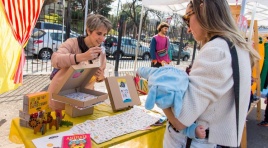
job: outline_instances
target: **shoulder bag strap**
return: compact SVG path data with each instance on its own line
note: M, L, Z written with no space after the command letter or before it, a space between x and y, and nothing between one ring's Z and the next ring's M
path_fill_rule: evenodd
M240 81L239 70L238 59L237 52L235 46L231 42L227 40L227 42L229 46L230 51L232 59L233 78L234 82L234 87L235 99L236 115L237 137L237 147L241 146L240 145L238 142L238 138L239 124L239 95Z
M238 61L238 57L237 53L236 48L233 44L232 42L225 38L220 36L213 36L211 40L215 39L215 38L219 37L225 40L227 43L228 44L231 55L232 61L233 78L234 84L234 88L235 100L236 116L236 121L237 137L237 147L240 147L240 144L238 142L239 121L239 93L240 83L239 66Z

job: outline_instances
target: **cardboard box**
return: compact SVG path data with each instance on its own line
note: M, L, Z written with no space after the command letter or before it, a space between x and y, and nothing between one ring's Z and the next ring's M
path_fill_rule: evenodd
M52 98L58 101L73 105L73 106L84 107L92 106L101 102L102 102L108 98L108 94L106 93L101 92L93 90L87 89L85 87L88 83L94 74L95 74L99 67L95 64L92 64L88 65L74 65L69 68L64 77L62 81L57 87L53 94L52 93ZM66 97L65 95L69 94L79 92L89 94L96 96L96 97L86 101L77 100L70 98ZM71 117L77 117L74 115L79 115L77 114L73 114L73 109L75 112L75 108L72 109L68 108L68 112ZM85 110L83 111L87 113L80 113L79 117L81 114L88 115L89 112Z
M65 104L65 114L66 112L69 116L73 117L77 117L86 115L90 115L93 114L94 106L81 110L80 110L75 107L68 104Z
M27 128L31 128L29 125L29 121L27 121L23 119L20 118L19 120L20 124L20 126L27 127Z
M135 77L127 75L129 76L115 77L107 77L105 80L105 82L112 108L114 112L128 108L129 108L135 105L139 105L141 104L140 99L137 92L134 81L134 78Z
M19 110L19 116L20 118L26 120L24 121L29 121L30 119L30 115L26 112L21 111L23 110Z
M38 92L24 95L23 102L23 112L27 112L28 114L32 114L40 111L45 110L48 108L49 96L49 92L45 91L41 91L43 92Z

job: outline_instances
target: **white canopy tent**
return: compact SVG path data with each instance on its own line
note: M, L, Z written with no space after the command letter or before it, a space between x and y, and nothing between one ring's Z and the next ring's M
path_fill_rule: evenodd
M268 0L228 0L229 4L232 5L241 5L241 11L248 20L258 20L258 25L260 26L261 25L268 26ZM143 11L144 7L148 7L147 8L165 12L170 13L176 13L182 15L185 13L185 10L190 0L142 0L142 9L141 18L142 18L143 14ZM141 20L140 22L138 36L138 43L137 43L139 46L140 39L142 20L143 19L140 19ZM136 46L136 53L134 67L134 72L136 72L137 58L138 46Z
M142 0L142 5L145 7L156 10L166 12L173 13L184 14L185 12L186 7L189 2L189 0L153 0L155 1L149 0ZM246 2L244 14L247 19L250 20L252 16L255 6L256 2L258 2L258 4L256 8L256 11L255 20L258 20L258 24L261 25L268 25L268 0L246 0ZM236 0L228 0L229 4L232 5L236 5ZM238 0L237 5L241 5L243 1L242 0Z

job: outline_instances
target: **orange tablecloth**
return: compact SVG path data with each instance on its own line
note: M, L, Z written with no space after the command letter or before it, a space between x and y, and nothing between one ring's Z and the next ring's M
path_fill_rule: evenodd
M157 148L161 148L162 146L165 128L165 125L161 125L163 126L152 127L152 129L148 130L134 132L129 134L118 137L106 142L100 144L96 144L92 139L92 147L108 147L115 146L116 148L121 147L133 147L137 148L139 147L143 148L150 147ZM21 127L19 123L19 118L14 118L11 123L11 125L9 137L10 141L19 144L24 144L26 148L30 147L29 148L35 147L33 143L32 142L33 139L42 137L41 133L34 134L34 133L33 129L28 128L24 127ZM114 115L119 113L121 112L114 113L109 105L101 104L99 105L94 107L94 111L93 115L84 116L75 118L72 118L67 115L65 115L64 120L72 121L75 124L81 123L87 120L93 120L97 119L101 117ZM59 131L54 129L56 128L48 129L47 132L42 136L45 136L69 130L72 127L67 127L63 126L65 127L60 127Z

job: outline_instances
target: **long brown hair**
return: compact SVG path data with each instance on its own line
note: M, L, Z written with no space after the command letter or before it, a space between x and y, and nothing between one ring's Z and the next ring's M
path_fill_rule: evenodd
M258 58L259 59L260 57L258 53L242 36L232 16L229 4L228 4L227 0L193 0L189 3L189 7L192 8L196 15L196 17L200 25L207 33L207 38L204 43L200 43L203 45L207 42L209 41L209 39L215 35L218 35L224 37L228 39L236 45L247 51L249 50L252 67ZM202 8L201 10L201 6L202 4Z

